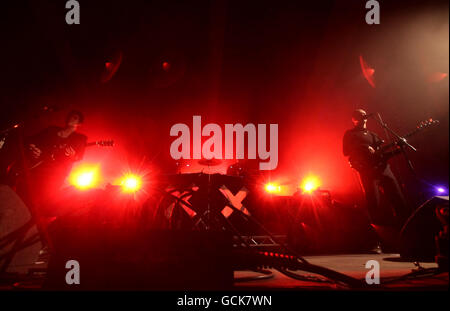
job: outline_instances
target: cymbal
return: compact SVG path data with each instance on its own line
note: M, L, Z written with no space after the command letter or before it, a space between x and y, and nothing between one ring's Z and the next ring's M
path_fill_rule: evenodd
M202 159L197 162L201 165L208 166L216 166L221 164L223 162L220 160L216 159L212 158L214 159Z

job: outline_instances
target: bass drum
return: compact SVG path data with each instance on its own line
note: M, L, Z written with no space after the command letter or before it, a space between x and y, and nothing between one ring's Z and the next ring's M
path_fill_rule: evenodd
M213 230L218 231L229 230L243 234L243 229L248 229L250 225L247 218L252 215L252 208L250 207L252 200L249 187L245 185L243 178L218 174L208 174L196 173L194 174L180 174L168 176L165 188L165 192L160 201L157 208L157 219L156 223L163 228L179 229L186 230Z

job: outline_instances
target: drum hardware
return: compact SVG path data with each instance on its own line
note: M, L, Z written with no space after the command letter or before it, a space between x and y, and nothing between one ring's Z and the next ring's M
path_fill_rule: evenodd
M217 166L221 164L222 164L222 160L217 159L213 158L211 159L202 159L198 161L199 164L204 166L208 166L208 169L211 166Z

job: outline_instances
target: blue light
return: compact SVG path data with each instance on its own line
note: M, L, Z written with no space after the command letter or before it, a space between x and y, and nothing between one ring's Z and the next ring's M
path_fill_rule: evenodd
M448 192L447 191L445 188L441 187L436 187L436 191L440 194L444 194Z

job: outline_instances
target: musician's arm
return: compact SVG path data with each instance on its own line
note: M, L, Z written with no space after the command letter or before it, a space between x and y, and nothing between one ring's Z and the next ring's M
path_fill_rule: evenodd
M395 149L385 152L384 151L385 156L390 157L395 156L401 153L402 153L402 149L400 145L395 145Z
M351 151L352 147L351 136L348 131L344 134L343 141L343 152L344 156L350 156Z
M29 152L30 152L32 157L36 159L37 159L41 156L42 152L43 151L34 144L29 144L28 147Z
M42 148L43 146L52 134L53 132L57 130L57 128L55 127L48 127L34 135L26 138L25 141L25 147L32 157L37 159L41 156L42 152Z

